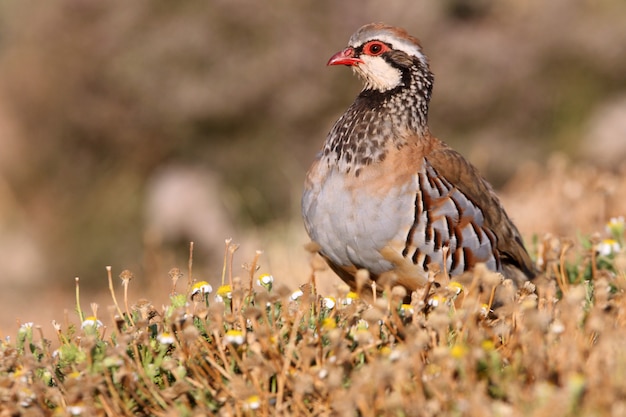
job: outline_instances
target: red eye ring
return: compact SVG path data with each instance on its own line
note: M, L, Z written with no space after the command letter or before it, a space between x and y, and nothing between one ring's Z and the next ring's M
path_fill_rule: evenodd
M363 50L365 54L372 56L378 56L391 49L384 43L379 41L370 41L365 45Z

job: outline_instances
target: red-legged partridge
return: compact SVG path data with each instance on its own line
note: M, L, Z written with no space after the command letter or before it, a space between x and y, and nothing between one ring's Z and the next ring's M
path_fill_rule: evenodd
M480 262L518 283L534 277L534 267L517 229L505 212L492 188L468 161L430 133L427 123L428 108L433 86L433 76L418 40L401 29L379 24L367 24L352 35L347 48L332 56L327 65L349 65L364 81L365 86L354 102L333 126L319 155L308 172L302 202L303 219L308 234L330 266L352 288L356 288L355 275L360 268L368 270L372 279L377 281L383 274L411 292L427 283L429 265L435 263L452 275L461 274Z

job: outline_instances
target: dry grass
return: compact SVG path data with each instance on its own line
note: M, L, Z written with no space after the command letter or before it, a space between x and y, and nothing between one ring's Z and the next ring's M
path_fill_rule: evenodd
M626 3L622 0L605 0L600 2L555 0L548 6L540 0L498 2L453 0L379 2L370 0L282 2L280 9L252 0L164 4L148 0L95 2L60 0L44 4L20 0L0 1L0 244L0 277L7 286L64 285L64 280L79 274L85 291L89 284L88 276L112 261L143 276L142 253L153 248L182 253L181 242L196 241L196 252L209 266L214 243L226 236L247 236L246 226L265 227L292 217L294 201L299 200L305 171L332 125L361 89L360 81L346 69L324 68L330 55L344 46L352 32L367 22L382 21L403 27L421 39L436 78L429 119L433 132L468 157L497 188L527 159L542 165L549 153L559 149L571 156L591 156L580 147L587 137L599 164L607 168L607 160L625 160L620 123L605 115L624 113L620 98L626 95L626 24ZM170 199L154 198L175 179L182 181ZM608 130L615 139L612 147L602 140ZM181 190L201 182L204 192ZM165 261L165 270L177 263Z
M430 287L412 295L411 305L401 304L405 293L401 288L386 289L385 296L366 302L352 293L322 295L316 290L315 266L308 283L295 293L257 270L258 252L244 277L233 277L232 256L237 246L226 243L223 284L214 293L203 283L187 282L180 271L173 268L170 304L157 309L144 299L132 305L125 292L132 283L132 272L121 273L123 296L116 295L111 277L112 306L104 311L93 304L90 318L82 311L78 281L76 286L77 316L54 324L59 341L44 340L38 325L22 324L14 342L6 340L0 348L0 416L21 415L303 415L489 416L622 415L626 410L626 352L623 348L623 335L626 330L626 260L623 219L613 222L605 235L613 240L577 242L549 238L536 243L534 252L543 273L534 283L517 290L501 277L481 268L453 283L445 275L432 273ZM499 306L491 305L497 287Z

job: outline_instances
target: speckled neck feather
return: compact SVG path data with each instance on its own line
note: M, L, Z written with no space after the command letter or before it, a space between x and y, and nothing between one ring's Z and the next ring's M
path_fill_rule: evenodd
M353 103L334 125L327 138L323 150L323 158L330 164L336 164L340 171L347 173L352 172L358 176L360 167L384 160L388 142L392 142L395 147L402 147L409 137L421 136L427 132L428 107L432 92L433 76L427 65L415 57L410 68L402 68L402 83L395 88L384 92L372 89L364 89Z

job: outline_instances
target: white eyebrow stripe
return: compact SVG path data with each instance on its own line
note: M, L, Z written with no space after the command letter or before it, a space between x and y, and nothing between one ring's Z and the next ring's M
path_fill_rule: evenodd
M378 40L383 42L392 46L393 49L400 50L410 55L418 57L420 60L424 61L425 57L420 48L414 43L407 40L401 39L388 34L384 32L380 32L382 33L377 34L357 43L351 39L348 45L354 48L364 44L372 40Z

